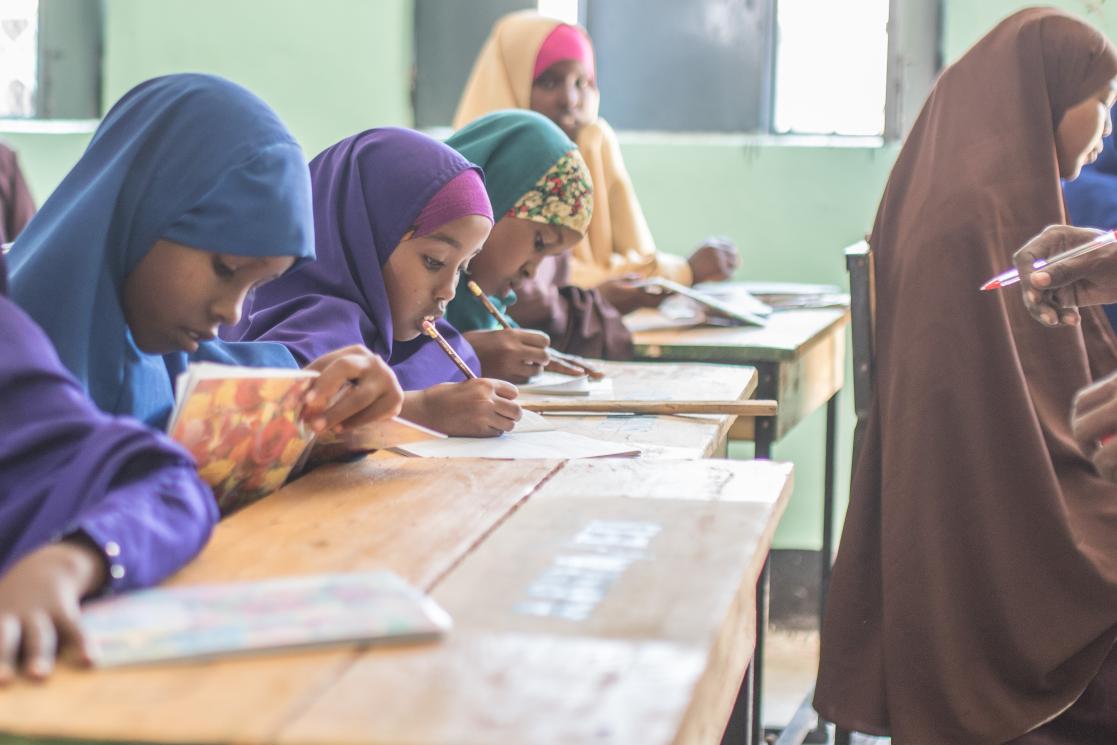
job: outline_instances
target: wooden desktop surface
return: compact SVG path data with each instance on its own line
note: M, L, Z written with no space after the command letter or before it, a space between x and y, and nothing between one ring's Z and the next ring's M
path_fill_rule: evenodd
M849 308L835 308L788 310L773 313L766 327L725 327L705 326L642 331L634 334L637 357L645 360L718 363L758 366L762 377L756 396L775 398L781 407L776 417L775 440L780 439L803 418L826 403L844 384L845 362L845 330L850 321ZM731 430L730 439L753 439L753 419L741 419ZM765 374L774 376L770 382L763 379ZM656 311L641 311L642 316Z
M754 643L754 586L791 488L791 466L767 461L609 459L563 462L371 459L321 468L222 522L202 555L168 583L182 585L326 572L390 569L432 594L454 616L455 628L441 643L379 648L351 645L221 660L102 671L61 670L45 685L17 683L0 694L0 731L11 735L136 742L253 743L517 743L718 743ZM555 596L554 576L567 578Z

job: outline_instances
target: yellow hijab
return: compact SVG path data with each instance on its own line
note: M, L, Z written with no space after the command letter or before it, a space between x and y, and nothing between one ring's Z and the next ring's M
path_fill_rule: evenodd
M666 277L689 285L693 279L689 265L684 258L658 252L623 162L616 134L604 120L597 116L596 94L591 107L594 121L580 129L576 142L591 175L595 196L594 210L586 237L574 247L571 256L570 282L581 287L592 287L606 280L628 274ZM475 63L458 106L452 125L458 128L492 111L509 108L529 108L535 59L546 38L561 22L529 10L508 14L496 22Z

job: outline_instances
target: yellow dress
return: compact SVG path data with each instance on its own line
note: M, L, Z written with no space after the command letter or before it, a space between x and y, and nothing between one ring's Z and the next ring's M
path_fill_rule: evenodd
M625 167L615 132L602 118L596 117L579 131L576 142L589 169L595 194L594 210L587 236L572 250L569 282L580 287L592 287L608 279L630 274L665 277L689 285L694 278L685 258L658 252ZM499 109L529 108L534 66L540 47L560 21L529 10L511 13L498 20L478 56L458 106L453 123L457 129L483 115ZM595 115L598 103L594 99L592 108Z

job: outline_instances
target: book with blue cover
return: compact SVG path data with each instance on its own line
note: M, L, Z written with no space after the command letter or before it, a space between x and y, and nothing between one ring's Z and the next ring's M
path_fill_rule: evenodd
M222 584L147 589L90 602L83 606L81 623L94 647L93 662L96 667L147 664L294 648L351 643L398 643L434 640L451 630L450 616L428 596L388 570L362 573L324 574Z

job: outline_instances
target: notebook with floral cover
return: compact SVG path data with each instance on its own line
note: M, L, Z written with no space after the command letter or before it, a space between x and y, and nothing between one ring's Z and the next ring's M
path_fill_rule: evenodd
M293 369L245 368L209 363L192 363L176 382L176 404L168 430L171 437L189 450L197 461L200 475L212 488L222 512L229 512L279 488L299 463L315 434L300 421L304 396L318 372Z

